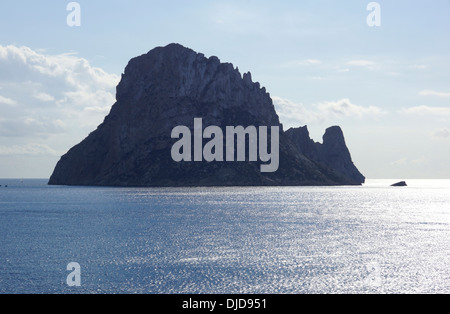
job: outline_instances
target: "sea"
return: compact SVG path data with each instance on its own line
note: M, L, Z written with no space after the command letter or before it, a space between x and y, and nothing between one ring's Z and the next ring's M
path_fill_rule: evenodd
M450 293L450 180L409 180L406 187L391 187L397 180L369 180L362 186L320 187L145 188L73 187L47 185L47 180L1 179L0 186L0 294L445 294Z

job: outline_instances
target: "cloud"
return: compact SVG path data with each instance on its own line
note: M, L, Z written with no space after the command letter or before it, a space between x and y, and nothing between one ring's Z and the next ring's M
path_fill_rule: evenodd
M428 106L422 105L424 106L418 106L406 108L404 108L399 112L411 115L424 116L435 116L441 118L446 118L450 117L450 107L434 107Z
M435 91L431 90L424 90L419 93L420 96L434 96L442 98L450 98L450 93L440 92Z
M54 120L47 118L41 118L37 119L30 116L16 119L0 120L0 136L10 138L17 138L30 137L30 134L33 135L32 138L41 137L47 138L51 133L52 135L64 133L68 130L64 126L64 122L56 119Z
M425 65L421 64L418 64L410 66L411 69L420 70L426 70L428 67Z
M10 105L11 106L16 105L16 101L13 100L9 98L4 97L0 95L0 104Z
M305 60L297 62L298 65L308 66L313 65L320 65L323 63L319 60L315 59L309 59Z
M377 63L373 61L367 60L352 60L348 62L344 65L355 68L359 68L372 71L375 71L394 72L387 69L385 64ZM390 66L389 69L391 68Z
M287 99L284 99L279 97L273 96L272 98L278 114L282 123L286 124L290 124L292 127L296 124L306 124L315 122L320 121L323 119L318 112L301 104L297 104Z
M31 136L38 128L40 134L46 133L50 134L62 132L59 128L54 128L52 121L62 120L66 125L78 126L83 124L92 128L99 124L104 117L105 110L93 115L91 111L84 110L93 107L110 107L115 101L115 90L120 78L114 74L109 74L99 68L92 67L87 60L78 57L74 54L45 55L37 52L28 47L0 46L0 84L3 88L1 92L12 96L14 100L4 97L0 97L0 102L16 107L2 112L2 126L0 136L5 136L5 132L5 127L17 129L21 126L23 131L17 133L23 136ZM34 127L27 129L25 121L29 121L32 117ZM11 135L6 132L7 137Z
M415 167L420 165L429 164L430 160L430 159L423 156L422 156L415 159L411 159L405 158L407 157L391 162L390 165L393 166L399 167L402 166L406 166L410 167L411 166L415 166Z
M56 99L52 96L46 93L44 93L40 92L42 93L37 93L33 95L34 98L43 102L54 102L55 100Z
M54 55L49 55L27 47L18 47L13 45L5 46L0 46L0 83L1 89L0 104L4 104L0 118L0 146L3 152L30 154L42 153L52 154L66 150L75 144L101 123L115 101L115 89L120 79L118 75L108 73L101 69L93 66L85 59L79 57L74 53L69 53Z
M303 104L297 104L289 100L278 97L272 97L274 104L282 122L292 125L306 124L323 122L327 120L333 120L345 118L362 118L366 116L373 117L377 117L386 114L381 108L373 106L366 107L353 104L349 99L344 99L336 101L327 101L307 106Z
M407 158L403 158L398 160L397 160L390 163L391 165L396 166L401 166L406 164L407 162Z
M366 60L353 60L348 62L347 61L347 65L353 66L368 67L372 67L376 64L374 62Z
M450 139L450 130L446 128L441 128L443 129L437 129L432 132L432 136L437 139Z
M350 72L350 69L348 68L341 68L337 67L336 70L337 72L341 73L345 73Z
M356 117L360 118L366 115L373 116L378 116L384 114L384 111L377 107L373 106L365 107L356 105L351 103L349 99L342 99L342 100L331 102L324 102L317 105L320 111L325 114L330 114L336 116Z
M22 145L4 146L0 146L0 156L28 155L36 156L39 155L47 155L60 156L62 152L58 152L51 148L47 145L43 144L35 144L31 143L31 144Z

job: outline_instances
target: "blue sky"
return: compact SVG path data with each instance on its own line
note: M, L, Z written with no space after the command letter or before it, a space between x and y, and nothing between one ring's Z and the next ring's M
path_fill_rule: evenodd
M114 101L115 87L129 59L147 52L155 47L177 42L208 56L216 55L224 62L231 62L243 72L251 71L254 80L260 82L271 94L285 128L308 125L313 139L320 142L326 126L340 125L343 129L356 166L369 178L450 178L450 36L450 0L416 1L378 1L381 7L381 27L369 27L366 21L368 0L320 1L194 1L78 1L81 7L81 27L69 27L66 22L68 1L31 1L17 0L0 3L0 145L0 177L49 177L60 156L94 130L108 112Z

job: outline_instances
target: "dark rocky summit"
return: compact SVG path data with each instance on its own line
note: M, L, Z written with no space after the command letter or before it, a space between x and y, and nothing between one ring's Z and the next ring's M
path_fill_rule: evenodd
M221 63L217 57L208 58L178 44L171 44L165 47L158 47L145 54L130 61L117 88L116 102L102 124L83 141L71 149L58 163L49 181L49 185L129 186L140 187L165 186L289 186L312 185L360 185L366 180L353 164L340 127L329 128L324 135L323 144L313 142L306 127L284 132L270 96L259 83L253 83L250 72L243 75L230 63ZM171 148L177 140L171 138L173 127L186 126L193 130L195 118L203 118L203 127L216 126L224 129L228 126L279 126L279 167L276 172L264 173L260 172L260 162L205 162L174 162L171 156Z
M323 143L316 143L310 138L307 126L295 129L289 129L286 134L296 145L298 151L310 159L318 162L324 166L335 170L340 173L345 175L355 182L364 183L366 178L358 171L352 161L351 155L346 145L343 132L340 127L334 126L327 129L325 134L323 137Z

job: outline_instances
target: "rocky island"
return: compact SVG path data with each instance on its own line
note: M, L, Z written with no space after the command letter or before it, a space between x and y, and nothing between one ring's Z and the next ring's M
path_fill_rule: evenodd
M391 185L391 187L406 187L407 185L408 184L404 181L401 181L397 183Z
M341 128L336 126L327 129L322 143L315 143L310 137L306 127L284 131L269 94L259 83L253 81L250 73L242 74L231 63L221 63L217 57L207 57L179 44L171 44L165 47L157 47L146 54L132 59L127 66L117 89L116 102L102 124L83 141L71 149L58 162L49 181L50 185L146 187L219 186L293 186L316 185L360 185L366 180L352 162ZM252 126L280 127L277 141L279 152L279 166L275 172L260 172L261 161L242 160L238 161L174 160L171 156L172 147L178 141L172 137L174 128L184 126L194 132L195 121L202 119L202 131L210 125L225 129L229 126L241 126L245 128ZM200 139L201 144L207 143L208 139ZM268 140L274 139L274 134L270 134Z

